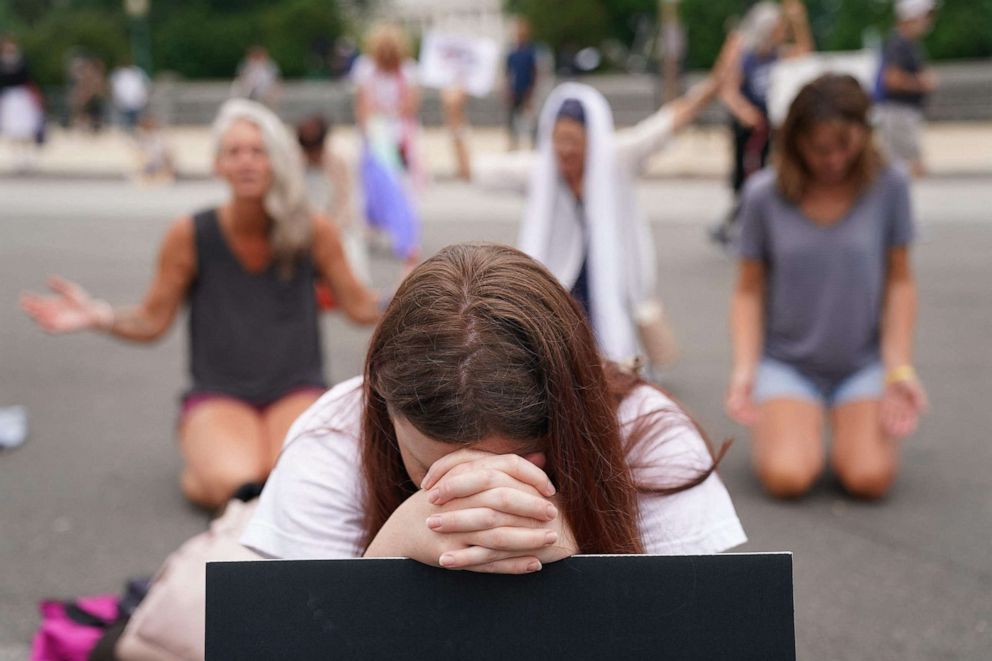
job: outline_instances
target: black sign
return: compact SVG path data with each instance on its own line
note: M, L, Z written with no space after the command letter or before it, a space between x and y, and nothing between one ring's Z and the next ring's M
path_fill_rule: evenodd
M593 659L794 660L795 650L791 553L694 556L579 556L545 566L540 572L522 576L494 575L436 569L411 560L385 559L209 563L207 569L206 658L210 661L233 659L353 659L508 660Z

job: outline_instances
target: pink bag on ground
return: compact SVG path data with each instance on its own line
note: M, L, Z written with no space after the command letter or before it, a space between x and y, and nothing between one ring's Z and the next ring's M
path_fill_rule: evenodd
M119 596L113 593L83 597L68 601L47 600L40 603L42 622L32 644L31 661L86 661L107 628L118 619L119 611L118 606Z

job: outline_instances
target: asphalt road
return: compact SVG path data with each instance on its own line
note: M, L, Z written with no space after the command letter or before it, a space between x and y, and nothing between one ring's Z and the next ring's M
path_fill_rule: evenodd
M990 386L992 382L992 178L943 178L920 183L915 193L923 233L914 257L922 296L917 365L931 395L934 410L905 448L902 472L891 497L878 504L857 503L842 496L828 476L802 501L779 504L764 497L749 472L747 436L721 414L721 399L729 363L726 311L734 263L704 241L704 230L730 203L721 181L663 180L646 183L639 192L652 223L659 255L660 289L683 344L682 361L667 376L667 383L715 439L738 438L721 471L751 540L742 551L787 550L795 553L797 638L801 659L992 659L992 464ZM171 188L142 189L117 181L0 179L0 405L24 404L30 412L30 436L23 448L0 453L0 659L26 659L40 599L119 590L127 576L151 573L171 550L206 526L206 516L184 503L176 484L179 462L174 440L178 395L186 380L184 320L157 346L133 347L91 334L55 338L43 335L16 309L19 292L42 287L47 274L59 272L118 304L137 301L149 279L158 241L171 218L221 200L224 190L212 182L186 182ZM449 242L481 239L513 242L521 201L482 193L452 182L435 185L424 200L426 254ZM356 374L361 364L368 332L330 316L323 320L325 349L332 382ZM379 256L373 265L379 285L389 284L397 267Z

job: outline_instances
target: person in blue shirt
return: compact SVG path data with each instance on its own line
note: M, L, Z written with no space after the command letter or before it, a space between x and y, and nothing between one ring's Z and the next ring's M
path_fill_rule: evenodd
M508 110L509 150L516 150L521 135L530 133L530 117L533 107L532 101L538 77L536 49L530 37L530 26L523 18L516 21L516 42L514 47L507 55L505 68L506 82L506 95Z
M935 7L933 0L900 0L895 6L897 24L883 47L875 93L877 103L876 119L882 144L890 158L906 163L914 177L926 174L919 145L924 120L923 111L927 97L937 86L936 76L927 63L925 50L920 42L933 26Z

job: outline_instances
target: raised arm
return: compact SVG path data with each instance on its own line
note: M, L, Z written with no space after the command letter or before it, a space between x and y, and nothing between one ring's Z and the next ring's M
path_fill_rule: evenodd
M791 34L792 41L790 45L784 49L782 55L787 58L799 57L811 53L814 49L814 44L806 10L802 0L783 0L783 14Z
M633 127L617 132L617 153L620 160L639 169L647 159L662 147L670 138L692 122L713 99L724 84L725 80L738 65L741 45L739 36L734 33L728 36L723 45L714 67L706 78L695 85L682 96L666 104L653 114Z
M348 318L357 323L370 324L377 322L380 316L378 295L359 281L352 271L343 248L337 228L326 218L315 216L313 222L313 245L312 252L315 264L323 277L327 282Z
M761 124L765 121L763 112L741 93L742 77L742 72L739 64L728 72L720 86L719 94L722 102L737 122L746 128L753 128Z
M931 93L937 88L937 79L932 69L928 68L916 73L907 71L895 65L890 64L885 67L883 72L884 84L887 91L908 93L925 94Z
M79 285L56 276L49 279L49 286L57 296L43 296L27 292L21 296L21 306L45 331L52 333L66 333L89 329L102 331L119 338L137 342L149 342L160 338L170 327L195 275L196 260L192 218L177 220L170 228L161 245L156 274L141 304L132 307L115 308L102 299L93 298Z

